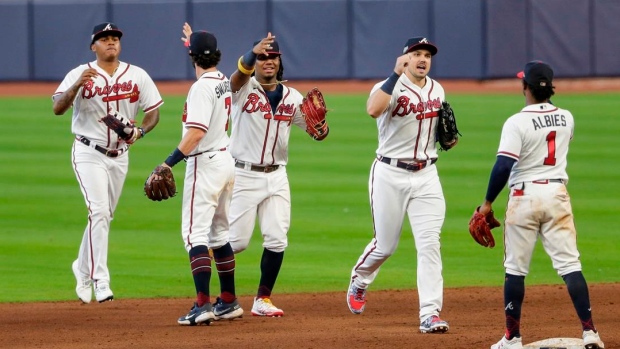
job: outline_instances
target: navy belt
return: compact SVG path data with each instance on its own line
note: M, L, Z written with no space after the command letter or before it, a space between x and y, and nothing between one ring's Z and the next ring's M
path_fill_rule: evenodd
M125 147L120 149L108 149L100 146L89 140L88 138L82 136L80 137L76 137L76 139L85 145L90 147L94 149L108 157L114 158L119 156L123 153L129 148Z
M417 162L409 163L401 161L397 159L390 158L382 156L377 156L377 160L390 165L413 172L421 170L428 166L436 163L438 158L429 159L425 161L421 162Z
M237 160L235 160L235 167L257 172L261 172L268 173L272 172L276 170L281 166L279 165L271 165L261 166L255 165L250 163Z

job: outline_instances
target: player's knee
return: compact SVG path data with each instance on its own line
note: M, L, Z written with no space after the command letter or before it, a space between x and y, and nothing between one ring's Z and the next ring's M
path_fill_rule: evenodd
M263 244L263 248L273 252L279 253L284 251L288 245L288 241L286 240L282 240L284 241L265 241Z
M249 242L250 241L241 241L237 240L235 241L231 240L230 243L231 246L234 253L236 254L242 252L247 249Z
M577 272L581 272L582 268L581 267L581 263L577 261L573 263L560 266L556 268L558 275L562 277L564 279L566 275Z
M89 205L89 216L91 220L92 221L102 219L106 219L110 220L113 218L113 214L110 210L109 206L107 205L102 205L93 204Z

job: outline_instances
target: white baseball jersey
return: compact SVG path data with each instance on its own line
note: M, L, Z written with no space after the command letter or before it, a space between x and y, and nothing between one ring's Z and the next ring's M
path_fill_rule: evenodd
M228 130L228 123L232 105L230 83L227 77L219 71L204 73L191 87L186 100L183 116L183 137L186 133L188 127L194 127L204 130L206 134L191 154L201 153L207 151L223 149L227 147L229 143Z
M294 124L305 130L307 126L299 109L303 97L297 90L283 85L282 99L274 112L265 92L254 76L236 93L233 93L233 110L232 119L233 125L230 150L234 158L245 163L262 167L269 165L279 165L278 169L270 172L260 172L245 168L235 168L235 184L231 203L230 222L230 242L235 253L245 250L250 242L257 216L259 220L264 241L263 247L274 252L283 252L288 245L287 235L290 225L290 213L291 209L290 188L285 166L288 161L288 147L291 125Z
M299 107L303 99L302 95L295 89L283 85L283 97L276 110L272 112L268 97L254 76L236 93L233 93L233 111L232 115L233 129L230 150L234 158L257 165L286 165L288 160L288 144L292 123L305 130L306 125Z
M395 163L390 164L375 160L371 167L368 186L374 232L374 236L358 259L351 273L352 282L359 288L368 288L374 281L382 265L395 251L400 240L404 216L408 215L414 237L417 253L417 285L419 297L419 316L421 321L432 315L439 315L443 305L443 290L442 263L440 251L440 236L446 209L444 197L436 166L427 160L424 168L417 171L411 171L397 167ZM411 82L406 74L402 74L394 89L388 107L377 119L379 145L376 153L380 156L411 162L437 158L436 136L437 114L445 97L443 87L436 81L426 76L426 83L422 89ZM372 87L371 95L381 87L385 80Z
M569 179L566 171L569 143L573 137L574 127L574 119L570 112L548 103L528 105L518 113L512 116L504 123L499 148L497 154L509 157L517 160L511 172L509 180L509 186L516 183L548 179Z
M121 194L128 169L128 156L126 151L117 157L109 157L94 149L94 144L107 149L127 149L125 142L119 138L117 134L99 120L111 110L116 110L126 118L134 120L140 109L147 112L160 107L163 101L154 83L148 74L141 68L121 62L112 76L98 66L96 61L76 67L69 72L55 91L53 99L69 89L79 79L84 70L94 67L99 75L94 79L85 83L77 92L73 105L71 131L77 136L84 136L90 140L90 147L75 140L72 150L72 165L86 203L89 214L78 255L76 270L85 279L95 281L95 285L109 284L110 276L107 264L108 246L108 237L111 221Z
M511 170L509 181L510 194L506 212L504 228L505 257L504 264L507 273L524 276L528 274L531 259L537 240L541 241L544 248L559 275L565 275L582 269L576 242L576 231L573 220L573 214L569 195L565 185L568 179L566 171L568 149L574 130L574 120L572 114L549 103L542 103L527 106L507 120L503 127L498 154L518 160Z
M147 112L162 105L163 101L152 79L144 70L136 66L121 62L112 76L98 66L96 61L79 66L68 73L55 92L53 98L68 90L80 77L84 70L92 67L98 71L98 77L84 84L77 93L73 106L72 133L79 136L83 136L105 148L114 149L119 148L125 145L123 140L118 138L117 134L99 120L111 110L115 110L128 119L134 120L140 109Z
M376 153L382 156L399 159L412 159L425 160L437 157L436 137L437 113L445 99L444 88L436 81L426 76L426 85L422 89L411 82L406 74L402 74L395 86L388 108L383 113L377 120L379 144ZM385 80L376 84L373 88L371 94L382 86Z
M229 227L228 214L234 181L234 167L233 160L227 149L229 139L227 131L231 108L232 99L229 79L219 71L203 73L191 87L186 100L183 116L183 136L189 127L199 128L207 132L188 158L184 182L182 216L182 237L187 251L198 245L206 246L215 249L227 244Z

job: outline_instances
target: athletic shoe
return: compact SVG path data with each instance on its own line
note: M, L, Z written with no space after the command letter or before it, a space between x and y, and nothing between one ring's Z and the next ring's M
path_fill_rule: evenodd
M283 310L275 307L269 298L255 298L251 312L253 316L280 317L284 315Z
M177 320L178 324L182 325L186 325L193 326L200 324L204 324L209 325L213 321L215 317L213 311L211 303L206 303L200 307L197 306L197 303L194 304L190 311L187 315L181 317Z
M232 320L236 318L242 317L243 313L243 310L237 300L237 299L230 303L225 303L222 299L218 297L213 307L214 319L217 320L225 319Z
M588 330L583 332L584 347L587 349L604 349L604 344L601 340L598 333L597 332L592 330Z
M357 287L352 280L347 293L347 303L350 310L353 314L360 314L364 311L367 299L366 298L366 289Z
M520 336L516 336L509 340L504 336L502 336L502 339L495 344L491 346L491 349L522 349L523 347L522 343L522 339Z
M419 328L422 333L444 333L448 331L449 327L448 323L446 321L442 320L436 315L432 315L422 321Z
M95 282L95 294L96 300L100 303L107 301L112 301L114 297L113 294L112 290L110 288L108 283L100 282Z
M83 278L81 274L78 269L78 262L79 261L75 260L72 265L72 269L77 282L76 291L78 298L84 303L89 303L92 299L92 281L87 278Z

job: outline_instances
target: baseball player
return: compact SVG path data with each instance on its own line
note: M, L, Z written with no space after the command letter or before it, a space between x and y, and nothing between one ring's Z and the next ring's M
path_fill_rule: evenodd
M506 332L500 341L490 347L494 349L514 349L523 348L520 330L520 316L525 291L524 280L529 271L529 267L536 240L540 239L546 252L552 260L553 266L564 281L582 325L584 345L586 349L605 348L596 330L592 319L588 288L583 274L576 242L576 233L570 199L566 186L568 179L566 169L569 144L573 137L574 123L573 114L550 103L550 97L554 95L553 70L548 64L538 61L526 63L524 70L517 75L522 79L522 87L526 106L519 112L508 118L503 127L496 161L491 173L485 200L478 210L483 216L492 211L492 204L507 182L510 189L509 199L506 210L504 229L505 256L504 263L505 270L504 299L506 322Z
M229 151L228 122L231 111L231 98L230 83L227 77L216 68L222 57L215 37L211 32L199 31L191 34L186 41L197 80L191 87L187 97L182 118L183 128L183 136L178 146L162 165L172 167L182 160L187 160L183 194L182 217L182 236L189 258L197 296L194 305L188 314L180 317L177 323L184 325L208 324L214 320L239 318L243 315L243 310L236 299L234 278L235 262L233 250L228 240L228 214L234 179L234 162ZM211 248L219 278L221 292L213 306L210 299L211 259L209 248Z
M68 73L53 95L53 113L61 116L73 105L72 122L72 133L76 135L71 154L73 167L88 210L88 219L77 258L71 266L77 281L76 292L81 302L88 303L92 300L93 286L96 300L102 302L114 299L110 285L110 275L107 264L109 228L123 187L128 168L128 152L130 144L139 139L155 127L159 120L159 108L163 101L153 81L144 70L136 66L120 61L122 31L113 23L105 22L95 26L92 33L90 49L96 54L96 60L79 66ZM124 142L118 135L99 120L113 110L134 122L140 109L145 112L141 125L133 128L134 138Z
M263 252L260 266L261 276L258 289L251 312L255 316L279 317L284 315L283 310L275 306L271 300L271 295L283 261L284 251L288 244L287 236L290 225L291 204L289 184L286 169L288 158L288 143L292 124L296 125L309 133L299 107L304 97L295 89L283 85L283 67L278 43L269 32L267 37L254 43L254 47L238 60L238 69L231 75L232 105L232 128L230 150L235 160L235 180L229 218L230 224L230 242L235 253L243 252L249 246L257 215L263 236ZM191 33L191 27L186 23L183 29L186 37ZM327 127L327 132L315 140L322 140L330 133Z
M448 331L450 325L439 317L443 304L442 262L440 252L440 234L444 219L446 207L436 165L438 155L435 140L437 125L437 113L445 99L443 86L428 76L433 56L438 52L437 47L426 38L414 37L407 41L401 55L397 58L394 71L389 78L375 85L367 101L367 113L376 120L379 134L379 145L370 171L369 188L371 211L373 221L374 235L352 270L347 300L350 311L355 314L362 314L367 300L367 289L377 276L380 267L396 249L400 238L404 215L408 214L417 250L417 281L419 297L420 331L424 333L442 333Z

